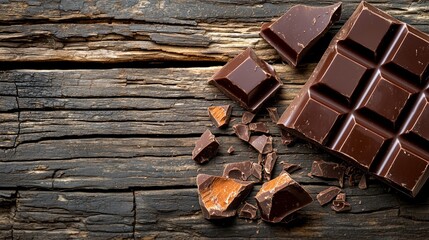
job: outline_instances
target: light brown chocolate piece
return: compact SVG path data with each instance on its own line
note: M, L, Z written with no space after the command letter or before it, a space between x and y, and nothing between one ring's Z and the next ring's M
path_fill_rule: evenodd
M221 219L235 216L239 205L251 191L253 187L253 182L242 181L230 178L228 178L203 174L199 174L196 180L198 188L199 200L203 215L207 219Z
M284 161L282 161L279 163L283 166L283 170L281 171L284 171L290 174L296 171L301 169L302 167L300 165L288 163Z
M232 109L233 108L229 105L225 105L221 106L210 106L208 109L208 113L211 120L217 128L220 128L227 125L229 122Z

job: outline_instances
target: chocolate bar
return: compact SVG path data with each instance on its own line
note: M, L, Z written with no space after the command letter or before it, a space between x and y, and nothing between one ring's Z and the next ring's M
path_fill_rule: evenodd
M394 18L366 2L362 2L350 18L336 35L306 84L298 95L280 118L278 123L292 134L307 140L352 163L412 197L416 196L429 177L429 36L422 32Z
M264 61L258 58L252 49L249 48L230 61L211 78L209 82L217 87L226 95L240 104L242 107L251 112L255 112L265 101L275 94L282 84L282 82L275 72L274 68Z

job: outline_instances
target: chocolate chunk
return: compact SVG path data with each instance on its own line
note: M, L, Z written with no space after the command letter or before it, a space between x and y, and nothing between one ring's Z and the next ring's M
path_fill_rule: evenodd
M219 143L216 139L214 135L207 129L201 136L199 140L196 141L195 146L195 147L192 152L192 159L201 164L207 162L216 155L217 152L219 147Z
M237 136L238 137L242 140L248 142L250 138L250 134L248 126L244 124L239 123L234 125L233 128L234 131Z
M249 140L249 142L259 153L264 154L268 153L273 151L272 144L272 137L270 136L262 135L260 136L251 136Z
M359 189L366 189L368 188L367 183L366 175L364 174L363 174L360 180L358 185Z
M208 109L208 113L211 120L215 125L216 127L220 128L228 124L229 122L232 109L233 108L229 105L224 105L222 106L210 106Z
M239 215L238 213L239 218L251 219L252 220L257 219L257 207L249 203L245 202L244 206L239 210Z
M264 221L275 223L280 222L292 213L302 208L311 203L313 199L311 197L298 183L291 178L289 174L283 173L274 179L264 183L255 198L261 213L261 216Z
M278 113L277 108L273 107L271 108L267 108L267 110L271 119L273 123L277 124L279 117Z
M283 171L284 171L290 174L296 171L301 169L302 167L300 165L288 163L283 161L280 162L280 163L283 167Z
M258 163L259 165L263 165L265 161L265 155L260 153L258 155Z
M232 146L230 146L227 151L229 155L230 154L231 155L234 151L235 153L235 148Z
M242 181L234 179L208 175L204 174L198 174L196 181L198 186L199 200L203 215L207 219L218 219L231 217L236 215L236 212L239 205L250 192L253 188L253 182Z
M244 108L249 111L254 112L263 105L265 101L275 94L282 84L282 82L275 72L274 68L262 60L258 58L252 49L249 48L230 61L221 69L215 74L209 82L217 87L226 95L240 104Z
M346 194L344 193L339 193L336 197L336 199L334 200L341 201L346 201Z
M412 197L416 196L429 177L429 123L429 101L427 97L429 88L429 35L422 32L394 18L373 6L363 1L335 37L304 87L279 120L279 123L291 133L312 142L357 166L362 170L373 175Z
M324 7L317 7L302 5L297 5L291 8L281 17L276 22L263 24L261 30L260 35L272 46L277 50L282 59L295 68L302 58L308 51L328 30L332 25L340 19L341 13L341 3L336 4Z
M257 164L253 163L249 161L242 161L244 162L231 163L226 165L224 169L223 176L224 177L226 177L245 181L252 177L256 180L260 181L261 179L260 166Z
M332 201L341 191L341 189L337 187L330 187L320 192L316 197L320 205L322 206Z
M351 210L352 209L350 203L346 202L346 194L344 193L339 193L336 198L333 202L331 208L333 210L336 212L347 212Z
M249 126L250 131L262 133L269 133L269 129L268 128L265 124L266 123L261 122L257 122L255 123L250 123Z
M269 180L271 179L271 175L273 171L277 158L278 158L276 152L272 152L267 154L265 159L264 168L265 177L268 181Z
M245 111L242 115L242 122L243 124L247 124L251 123L255 116L255 114L246 111L246 113Z
M293 136L283 129L281 129L281 140L282 144L287 146L289 147L293 146L296 142L297 141L296 137Z
M325 178L330 179L340 179L343 177L346 167L342 166L337 163L330 162L326 162L321 160L317 160L319 161L314 161L312 165L311 174L313 176Z

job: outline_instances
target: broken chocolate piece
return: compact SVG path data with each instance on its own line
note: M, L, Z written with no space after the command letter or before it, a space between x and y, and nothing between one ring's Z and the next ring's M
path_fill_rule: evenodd
M337 197L337 196L341 191L341 189L337 187L330 187L320 192L316 197L320 205L322 206L330 202L335 198Z
M265 156L263 154L259 153L258 156L258 163L259 165L263 165L265 161Z
M271 175L275 165L277 158L278 158L276 152L272 152L267 154L265 159L264 168L265 177L268 181L269 180L271 179Z
M196 141L195 146L195 147L192 152L192 159L201 164L207 162L216 155L217 152L219 147L219 143L216 139L214 135L207 129L201 136L199 140Z
M283 167L283 171L284 171L290 174L296 171L301 169L302 167L300 165L288 163L283 161L280 162L280 163Z
M282 129L281 130L281 138L282 144L287 146L290 147L292 146L296 143L297 139L297 138L287 132L286 130Z
M247 124L251 123L255 116L255 114L246 111L246 113L245 111L242 115L242 122L243 124Z
M249 179L249 178L253 176L255 180L261 180L261 173L257 173L260 172L258 165L249 161L242 161L244 162L231 163L227 164L224 169L223 176L224 177L236 179L245 181Z
M287 216L311 203L313 199L311 197L298 183L291 178L289 174L283 173L274 179L264 183L255 198L261 213L261 216L264 221L275 223L280 222Z
M254 163L253 164L253 169L254 171L252 175L257 179L260 181L262 180L262 166L260 164Z
M273 107L271 108L267 108L267 110L271 119L273 123L277 124L279 117L278 113L277 108Z
M344 193L341 193L337 194L337 195L335 200L340 201L345 201L346 199L346 194Z
M268 153L273 151L272 144L272 137L270 136L262 135L260 136L251 136L249 140L249 142L259 153L264 154Z
M337 163L330 162L326 162L322 160L317 160L319 161L314 161L312 165L311 174L313 176L325 178L330 179L341 179L343 176L345 172L346 168L343 166Z
M269 130L265 123L261 122L257 122L255 123L250 123L249 126L250 131L262 133L269 133Z
M364 190L362 189L366 189L368 188L367 183L366 175L364 174L363 174L359 182L358 187L358 188Z
M247 202L246 201L244 205L239 211L239 215L238 213L239 218L251 219L252 220L257 219L257 207Z
M350 203L346 202L346 194L344 193L339 193L336 198L333 202L331 208L333 210L336 212L346 212L351 210L351 206Z
M255 53L251 48L249 48L230 61L221 69L215 74L209 82L217 87L227 96L239 103L244 108L249 111L254 112L260 108L266 100L275 94L282 84L282 82L275 72L274 68L264 61L258 58Z
M230 146L227 151L229 153L227 154L232 154L235 150L236 149L232 146Z
M233 108L229 105L224 105L222 106L210 106L208 109L208 113L210 118L215 125L216 127L220 128L228 124L229 122L232 109Z
M250 134L248 126L244 124L238 123L240 124L235 124L233 127L233 129L238 138L239 138L244 141L248 142L250 138Z
M326 7L317 7L302 5L297 5L291 8L281 17L276 22L263 24L261 30L260 34L271 46L275 48L283 60L295 68L302 58L308 51L328 30L332 25L340 19L341 13L341 3L337 3Z
M242 181L234 179L203 174L199 174L196 179L199 195L199 201L203 215L207 219L220 219L235 216L238 206L251 191L253 187L253 182Z

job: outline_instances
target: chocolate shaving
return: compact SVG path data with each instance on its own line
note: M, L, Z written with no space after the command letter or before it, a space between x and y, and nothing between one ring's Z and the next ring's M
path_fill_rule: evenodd
M235 148L232 146L230 146L227 151L229 155L230 154L231 155L234 151L235 153Z
M339 193L336 198L333 202L331 208L333 210L336 212L340 213L343 212L347 212L351 210L352 209L350 203L346 202L346 194L344 193Z
M366 189L368 188L367 183L366 175L364 174L363 174L360 180L358 185L359 189Z

